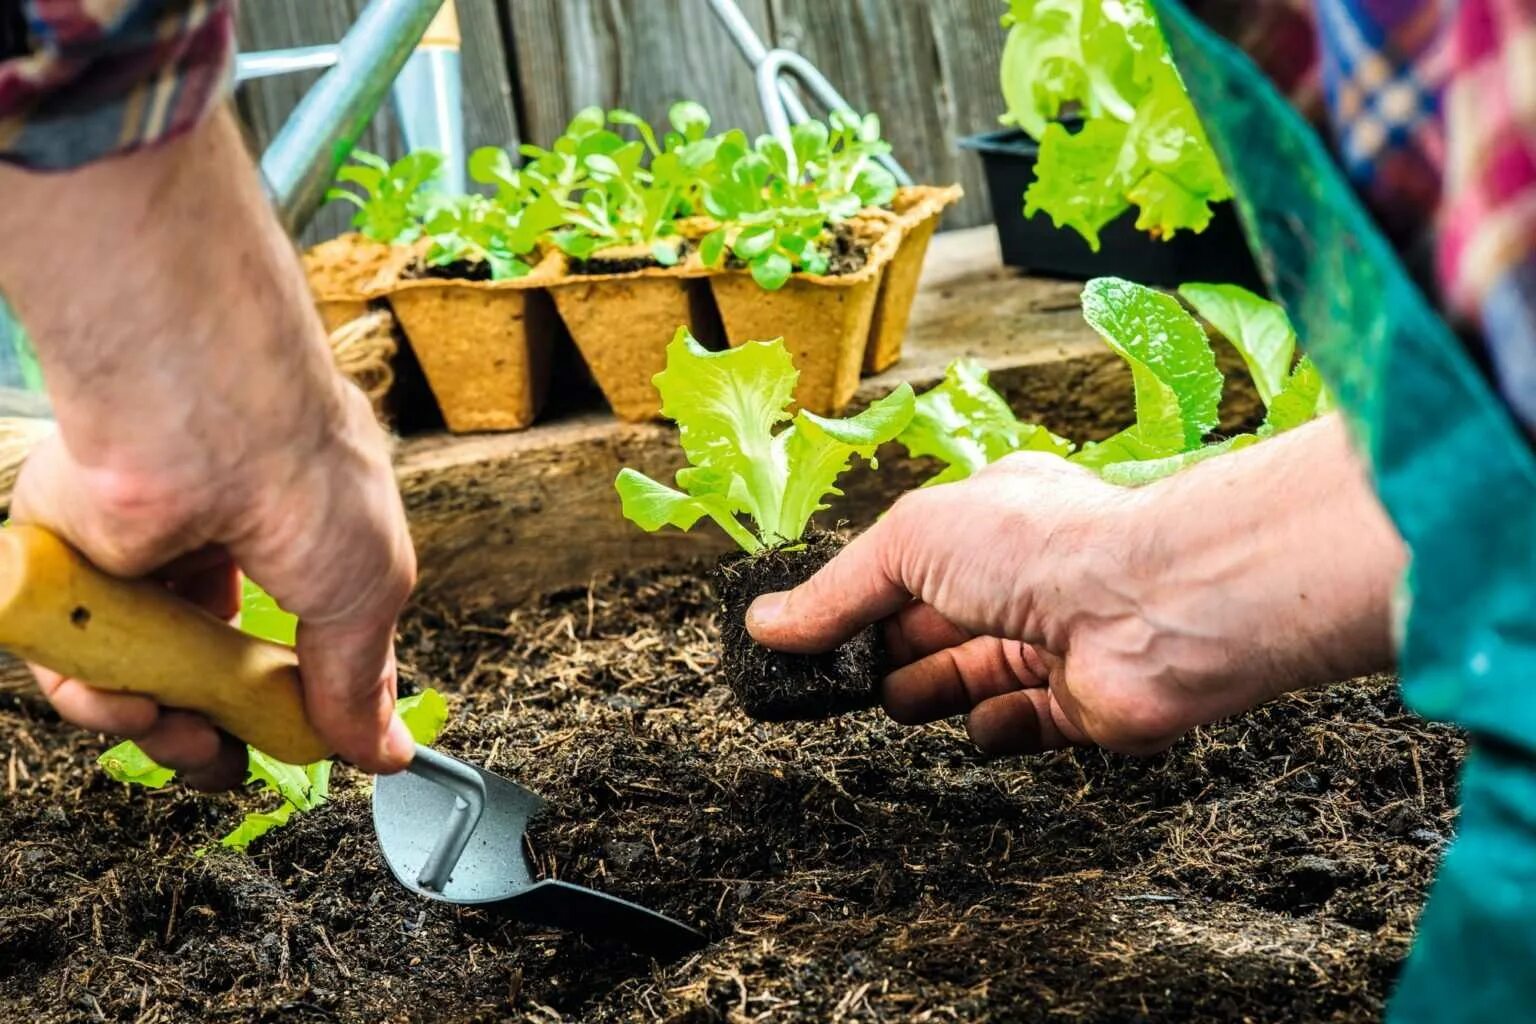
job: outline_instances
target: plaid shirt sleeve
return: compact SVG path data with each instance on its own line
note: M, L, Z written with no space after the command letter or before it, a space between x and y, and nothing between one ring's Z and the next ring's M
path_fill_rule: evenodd
M0 160L39 170L61 170L163 142L191 129L219 104L225 94L233 60L235 0L0 0Z

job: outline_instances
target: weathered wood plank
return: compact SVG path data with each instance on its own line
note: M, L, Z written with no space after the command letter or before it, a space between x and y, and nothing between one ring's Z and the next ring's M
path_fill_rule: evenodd
M718 127L740 127L754 135L766 129L755 95L750 69L702 0L502 0L509 24L526 138L540 145L548 145L565 127L573 113L585 106L624 107L661 125L670 104L679 99L694 99L709 108ZM739 0L743 13L765 39L771 38L766 0Z
M520 139L498 10L492 0L461 0L457 7L462 39L465 139L468 150L484 145L515 147ZM243 51L335 42L343 35L367 0L248 0L240 6L239 39ZM260 80L243 85L236 97L257 150L265 146L320 72L313 72ZM387 101L360 140L360 147L392 157L400 155L402 147L392 107ZM307 241L331 237L347 228L351 209L334 204L321 210L304 236Z
M1001 104L996 77L1004 36L997 20L1002 7L994 0L796 0L770 0L777 44L810 58L855 108L879 113L898 160L921 182L945 184L959 181L967 190L967 199L946 217L946 227L972 226L992 220L978 160L958 150L959 137L994 127Z

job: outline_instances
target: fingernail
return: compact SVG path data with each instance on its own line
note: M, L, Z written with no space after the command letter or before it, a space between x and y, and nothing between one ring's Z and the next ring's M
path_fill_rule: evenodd
M416 744L406 725L397 718L393 718L384 743L386 757L393 763L401 767L408 765L414 756Z
M747 630L755 637L762 628L771 628L783 618L789 596L787 592L776 592L760 596L749 606L746 616Z

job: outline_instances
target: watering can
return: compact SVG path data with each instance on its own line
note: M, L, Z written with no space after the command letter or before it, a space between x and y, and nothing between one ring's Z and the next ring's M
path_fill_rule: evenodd
M261 157L260 168L281 222L291 235L298 235L309 222L365 127L393 88L396 111L408 149L430 148L444 152L444 187L453 193L466 191L458 25L452 0L372 0L338 44L243 54L237 58L236 79L241 82L304 70L329 69L296 107ZM32 356L23 330L0 295L0 415L38 416L46 414L46 400L34 375L26 371Z

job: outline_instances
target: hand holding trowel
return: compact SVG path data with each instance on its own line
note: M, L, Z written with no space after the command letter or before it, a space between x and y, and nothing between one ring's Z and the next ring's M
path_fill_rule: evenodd
M225 731L283 761L303 765L331 755L306 719L296 655L291 649L249 636L178 598L153 582L117 580L98 571L54 535L37 526L0 529L0 644L34 662L106 690L143 694L166 706L200 712ZM694 929L629 902L558 880L533 881L522 844L528 820L544 806L540 797L513 782L421 745L406 773L376 778L373 801L375 829L386 861L398 882L420 895L450 903L493 906L517 919L618 939L665 957L698 947L705 939Z

